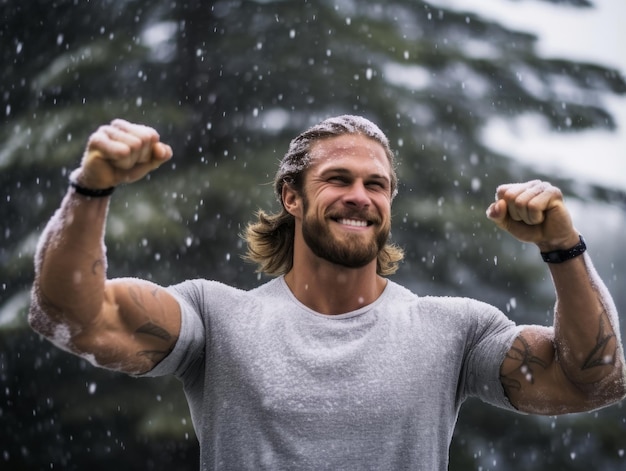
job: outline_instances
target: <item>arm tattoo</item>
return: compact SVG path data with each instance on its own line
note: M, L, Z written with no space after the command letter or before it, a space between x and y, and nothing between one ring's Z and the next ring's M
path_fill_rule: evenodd
M155 365L168 355L172 351L177 340L177 338L173 337L171 334L161 327L151 322L148 322L140 327L134 332L137 334L149 335L155 337L168 343L167 348L163 349L144 350L137 352L137 356L146 357Z
M514 376L519 372L530 385L534 384L537 367L547 369L549 365L548 361L533 354L531 345L521 334L515 341L505 358L513 361L516 366L510 373L501 375L501 382L506 390L521 390L523 386L521 381ZM581 371L609 365L614 366L616 362L616 352L617 346L615 333L612 329L608 313L603 309L599 318L599 324L595 345L583 362L579 364ZM563 368L563 372L567 375L567 371Z
M92 265L92 266L91 270L93 275L98 275L98 272L102 269L104 268L104 261L101 259L97 259Z
M171 334L161 327L151 322L147 322L147 323L139 327L136 331L136 333L141 334L151 335L156 337L162 340L167 341L171 340L172 337Z
M612 339L615 339L615 335L611 329L607 329L606 324L611 325L606 310L603 310L600 315L599 330L596 339L597 340L596 344L582 365L581 369L584 370L600 366L611 365L615 365L615 346L610 345Z
M152 349L142 350L137 352L137 356L147 358L154 366L168 355L173 349L178 339L165 329L151 321L146 322L135 330L135 335L146 335L152 337L151 343L155 341L161 341L167 343L162 347L151 344ZM133 286L128 287L128 293L132 301L141 311L146 312L147 310L144 300L144 290ZM149 291L149 295L156 299L159 297L160 289L157 287ZM155 307L160 307L161 314L164 314L163 305L159 302Z
M131 285L128 289L129 295L132 300L136 306L140 308L143 311L145 311L145 308L142 295L142 291L132 286Z
M530 345L521 334L515 341L512 347L506 355L506 357L516 362L519 366L514 371L520 371L525 377L530 384L534 384L534 369L535 365L547 370L548 363L540 357L533 355ZM506 375L501 375L501 381L506 388L521 390L522 384L518 380Z
M171 351L172 349L166 350L146 350L137 352L137 356L142 357L146 357L151 362L155 365L165 358Z
M144 303L143 296L143 292L142 290L132 286L128 288L129 295L136 306L140 308L144 311L146 310ZM159 288L157 287L150 291L153 298L158 298L159 292Z

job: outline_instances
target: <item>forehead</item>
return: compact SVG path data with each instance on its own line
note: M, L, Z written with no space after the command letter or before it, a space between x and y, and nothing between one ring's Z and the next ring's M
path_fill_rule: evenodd
M311 167L320 170L335 166L356 165L370 168L375 172L387 175L391 174L391 167L388 158L382 145L375 140L361 134L346 134L340 136L323 139L313 144L310 149Z

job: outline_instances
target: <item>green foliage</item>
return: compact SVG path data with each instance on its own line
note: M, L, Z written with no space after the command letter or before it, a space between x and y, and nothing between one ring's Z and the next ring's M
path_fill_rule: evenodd
M534 36L488 22L474 14L445 10L421 1L244 1L201 2L121 1L0 2L3 67L0 71L3 118L0 128L0 222L0 385L0 467L4 469L109 469L115 466L137 469L191 469L197 466L197 448L184 398L176 379L140 380L99 370L39 339L27 328L25 317L36 240L66 191L68 173L78 165L87 137L98 125L120 117L154 126L174 149L174 159L142 182L119 188L113 197L107 235L110 276L140 276L166 285L191 277L213 278L248 289L260 282L252 268L239 259L244 250L239 234L255 210L276 208L271 184L276 166L292 137L329 114L360 113L379 123L398 152L402 185L394 207L394 239L405 248L408 256L396 278L420 294L470 295L502 307L518 322L551 322L548 312L554 300L537 255L486 224L483 213L499 183L543 177L486 148L479 138L481 128L492 117L510 118L529 113L542 116L555 132L575 132L595 128L613 129L616 123L598 99L598 93L626 94L626 83L619 72L595 65L537 57ZM608 470L623 467L623 412L619 409L556 420L516 416L471 402L463 408L451 453L451 469L591 469L594 462ZM587 200L624 205L625 195L600 186L585 189ZM551 179L571 195L576 183ZM559 82L578 93L563 93ZM588 7L585 0L568 2Z

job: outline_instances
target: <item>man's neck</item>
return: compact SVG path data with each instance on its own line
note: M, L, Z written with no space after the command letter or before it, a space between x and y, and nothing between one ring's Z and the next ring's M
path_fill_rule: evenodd
M361 268L346 268L326 262L294 265L293 269L285 275L285 281L296 298L302 303L311 309L322 314L335 315L353 311L374 302L382 293L387 283L386 279L376 274L376 260L369 265Z

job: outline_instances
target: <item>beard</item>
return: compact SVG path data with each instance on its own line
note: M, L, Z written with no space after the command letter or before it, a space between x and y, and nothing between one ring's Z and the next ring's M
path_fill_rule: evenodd
M363 234L345 232L341 241L334 235L325 219L320 219L313 214L309 215L308 202L304 197L303 206L304 215L302 223L302 232L304 240L315 255L332 263L349 268L361 268L376 259L380 251L385 247L390 233L390 222L381 225L380 218L365 217L362 213L354 212L350 214L341 215L341 217L366 219L373 222L377 229L373 237L368 238Z

